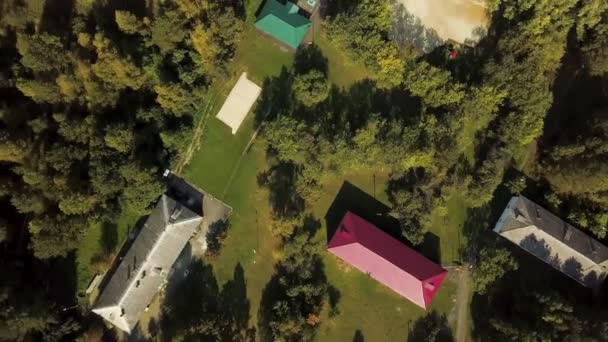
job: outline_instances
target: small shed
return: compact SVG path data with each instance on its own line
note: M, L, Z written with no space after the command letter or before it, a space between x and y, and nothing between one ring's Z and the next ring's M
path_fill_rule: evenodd
M308 31L312 25L310 19L303 15L299 7L293 2L285 0L266 0L263 7L258 16L255 24L256 28L278 40L293 49L297 49L304 39Z
M236 84L231 91L216 117L232 129L232 134L236 134L236 133L257 99L261 92L261 88L251 81L247 79L246 73L243 73Z

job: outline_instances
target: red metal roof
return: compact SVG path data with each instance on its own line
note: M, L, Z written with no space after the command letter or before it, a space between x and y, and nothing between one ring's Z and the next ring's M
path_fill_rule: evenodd
M447 271L409 247L400 242L360 217L348 211L343 219L327 247L328 251L380 282L424 309L428 308L432 299L438 290L447 275Z

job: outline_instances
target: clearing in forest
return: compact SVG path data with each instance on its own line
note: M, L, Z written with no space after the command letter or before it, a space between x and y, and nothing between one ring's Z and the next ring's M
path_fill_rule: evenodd
M489 18L487 10L482 1L478 0L398 0L409 14L419 20L419 24L423 26L426 31L431 31L436 36L442 40L452 40L459 43L464 43L468 40L477 39L480 32L485 31L489 23Z

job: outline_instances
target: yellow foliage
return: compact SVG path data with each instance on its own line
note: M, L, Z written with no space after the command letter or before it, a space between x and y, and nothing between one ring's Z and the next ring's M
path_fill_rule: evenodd
M90 34L82 32L80 33L78 33L77 41L80 46L87 48L91 47L91 43L92 39Z
M210 36L199 22L191 33L191 38L193 47L199 54L204 61L208 63L213 61L215 56L217 53L217 47L211 40Z
M433 161L434 155L434 151L420 151L418 152L414 152L409 154L404 158L402 162L402 166L406 169L417 167L422 167L431 166Z
M78 80L73 77L63 74L56 79L56 83L58 86L62 94L65 95L67 101L73 101L77 99L82 91L82 84Z

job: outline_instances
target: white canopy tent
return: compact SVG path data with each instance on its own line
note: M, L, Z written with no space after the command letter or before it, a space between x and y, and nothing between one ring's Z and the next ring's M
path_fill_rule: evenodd
M261 87L260 87L248 79L246 73L243 73L236 84L231 91L216 117L229 126L232 130L232 134L236 134L240 126L258 98L261 92Z

